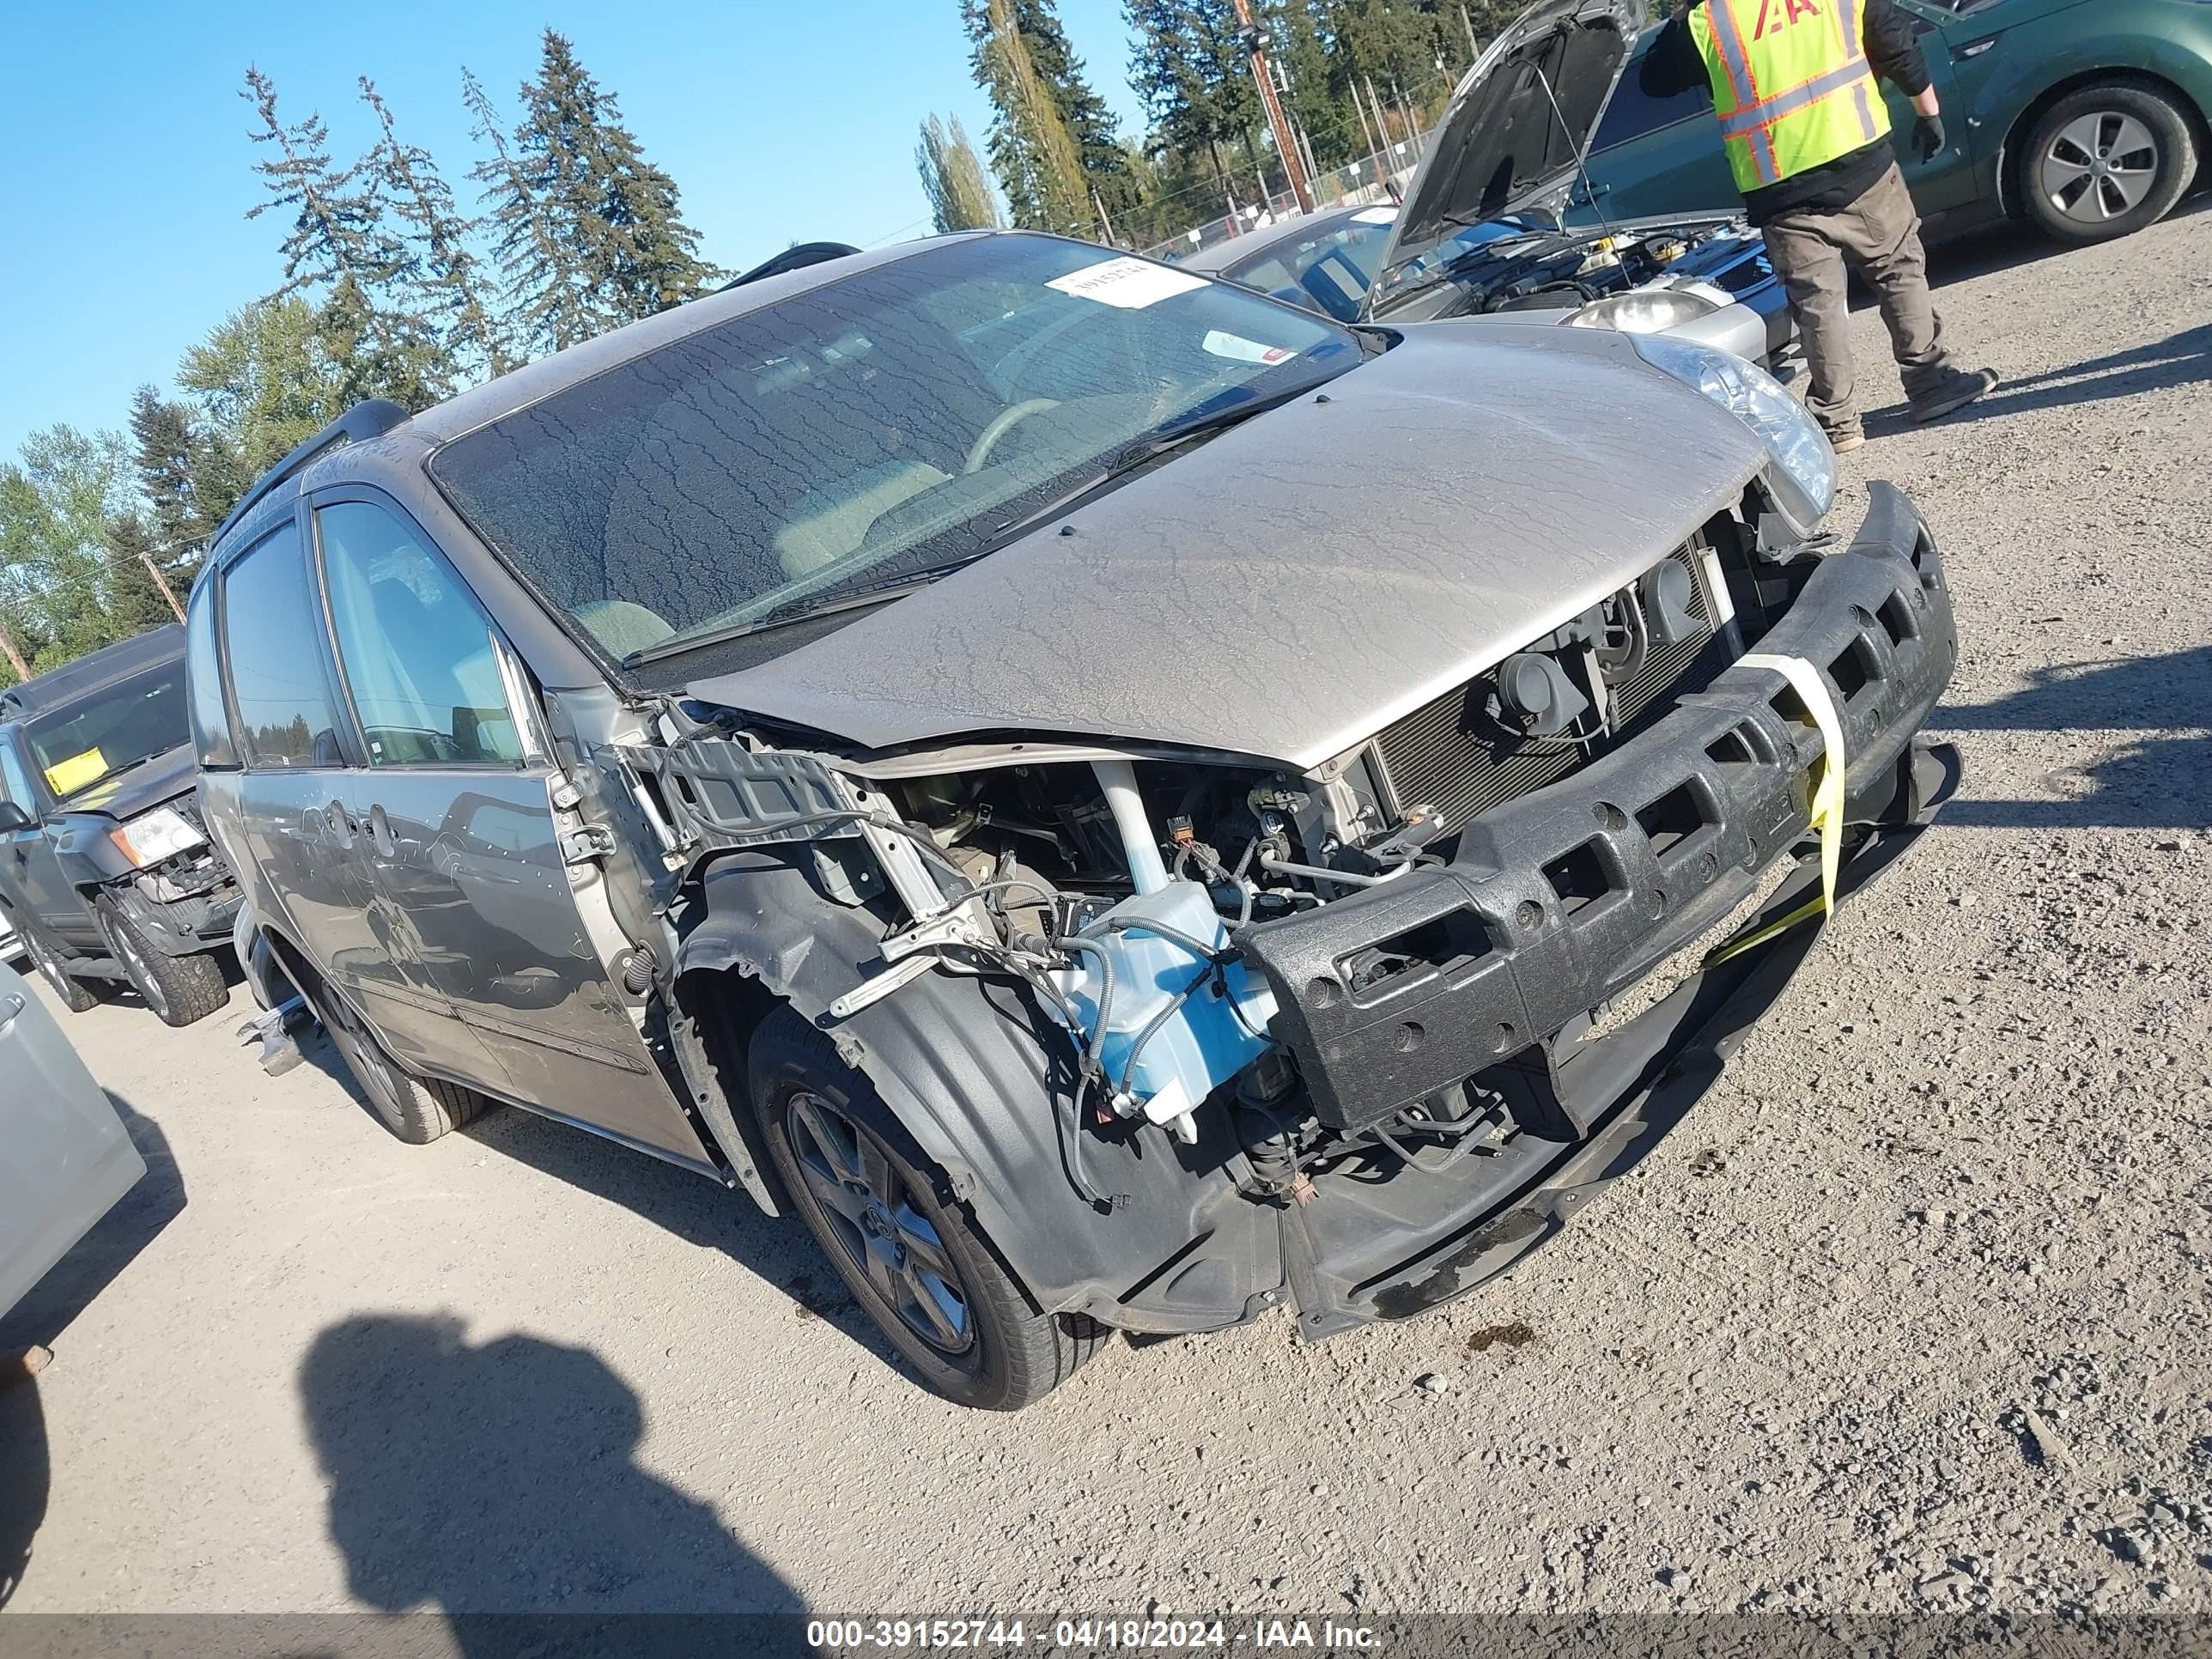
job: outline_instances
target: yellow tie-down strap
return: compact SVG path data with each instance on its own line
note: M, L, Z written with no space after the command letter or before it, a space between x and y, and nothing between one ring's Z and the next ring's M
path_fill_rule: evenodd
M1738 659L1734 666L1769 670L1783 675L1811 713L1824 740L1824 753L1813 794L1810 827L1820 831L1821 844L1821 882L1819 895L1790 914L1719 945L1705 958L1704 968L1713 967L1770 940L1803 921L1825 917L1832 908L1839 869L1847 766L1840 716L1825 680L1811 664L1802 658L1749 653Z

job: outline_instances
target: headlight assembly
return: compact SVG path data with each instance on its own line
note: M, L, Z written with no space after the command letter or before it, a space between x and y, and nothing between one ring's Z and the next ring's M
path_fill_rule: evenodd
M132 818L109 834L111 841L137 867L147 867L204 844L206 838L173 808L161 807Z
M1809 535L1831 510L1837 488L1833 451L1814 420L1767 372L1725 351L1663 336L1632 336L1633 349L1649 363L1696 390L1735 416L1760 438L1773 463L1768 476L1778 507L1801 535Z
M1707 296L1685 289L1656 289L1617 295L1593 301L1567 319L1568 325L1589 328L1608 328L1632 334L1654 333L1669 330L1713 313L1720 308Z

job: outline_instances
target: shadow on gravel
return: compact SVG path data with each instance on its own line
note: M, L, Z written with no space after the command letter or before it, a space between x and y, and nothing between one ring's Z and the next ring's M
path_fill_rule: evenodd
M2032 264L2092 252L2102 244L2073 245L2057 241L2024 222L2003 220L1992 224L1984 221L1956 229L1930 224L1923 228L1928 250L1930 287L1939 289ZM2200 190L2183 200L2162 223L2171 223L2212 210L2212 191ZM1861 300L1869 309L1874 305L1873 290L1854 282L1855 309Z
M146 1174L0 1321L0 1356L12 1357L36 1346L56 1349L58 1367L70 1361L64 1334L76 1318L185 1207L185 1186L165 1135L152 1120L136 1111L124 1097L108 1090L107 1097L146 1164ZM49 1450L38 1383L32 1379L0 1387L0 1607L4 1607L23 1579L35 1535L45 1517L52 1482ZM129 1363L125 1355L106 1363Z
M1946 729L1993 732L2133 731L2142 734L2121 751L2088 766L2058 768L2043 777L2046 799L2010 801L1960 799L1945 808L1944 824L2008 828L2164 828L2200 830L2212 822L2212 740L2201 734L2212 725L2212 647L2159 656L2062 665L2034 671L2027 688L1990 703L1942 707L1936 718ZM2026 618L2024 628L2070 626L2070 618Z
M2009 379L1973 404L1946 418L1945 428L2007 417L2031 411L2118 399L2212 377L2212 323L2188 329L2157 343L2133 348L2043 373ZM1864 425L1870 438L1906 431L1911 426L1906 406L1899 403L1868 416Z
M794 1318L823 1320L886 1364L897 1365L898 1355L854 1300L802 1222L794 1216L769 1218L744 1193L721 1188L701 1176L514 1108L484 1115L459 1132L480 1144L633 1212L696 1246L720 1250L745 1269L792 1297Z
M462 1652L512 1654L523 1647L513 1622L488 1615L659 1613L800 1614L805 1609L795 1590L738 1541L715 1511L639 1467L633 1458L645 1422L638 1395L593 1352L514 1334L472 1346L452 1317L379 1315L352 1316L321 1332L302 1361L299 1382L307 1427L328 1484L330 1534L344 1559L351 1595L387 1613L432 1604L446 1614Z

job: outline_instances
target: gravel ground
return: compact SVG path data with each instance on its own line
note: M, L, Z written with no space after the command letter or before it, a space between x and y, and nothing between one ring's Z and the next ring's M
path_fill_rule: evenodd
M219 1018L172 1034L136 1009L102 1006L68 1027L152 1155L150 1182L13 1329L52 1340L53 1367L0 1398L0 1514L35 1515L41 1443L52 1473L15 1610L635 1609L1419 1611L2212 1609L2212 1048L2205 991L2212 965L2212 291L2203 208L2125 243L2061 254L2008 233L1938 256L1953 340L2008 384L1969 414L1929 431L1904 427L1875 318L1858 319L1875 441L1845 463L1855 498L1873 477L1910 489L1947 546L1965 652L1941 725L1966 750L1968 784L1923 847L1849 909L1720 1086L1656 1156L1513 1278L1425 1321L1301 1346L1284 1320L1212 1338L1115 1348L1039 1407L1014 1419L963 1413L918 1390L867 1333L809 1242L693 1177L512 1111L424 1150L389 1140L350 1103L326 1048L288 1079L264 1079Z

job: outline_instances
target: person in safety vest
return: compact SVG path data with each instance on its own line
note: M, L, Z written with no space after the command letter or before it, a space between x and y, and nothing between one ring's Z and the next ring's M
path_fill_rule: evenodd
M1919 219L1888 141L1891 122L1875 77L1887 80L1912 99L1914 153L1931 161L1947 144L1939 105L1911 17L1891 0L1692 0L1667 23L1644 58L1638 85L1645 95L1663 100L1704 86L1712 94L1731 171L1795 311L1809 370L1807 404L1840 453L1863 444L1849 340L1846 259L1875 290L1915 421L1932 421L1968 404L1997 383L1992 370L1964 371L1952 361L1928 287Z

